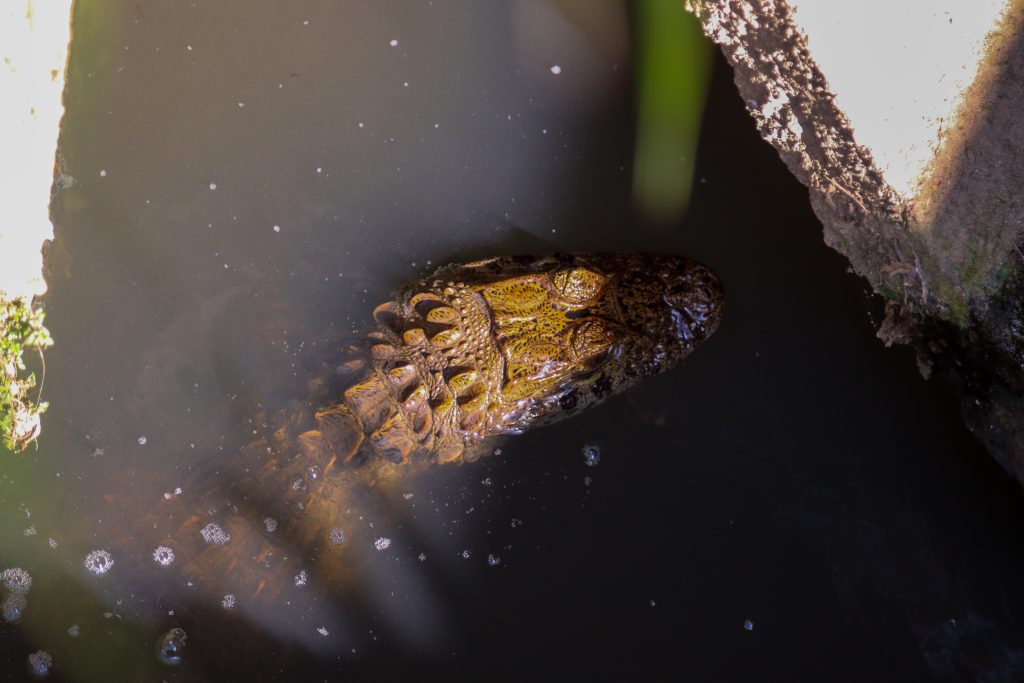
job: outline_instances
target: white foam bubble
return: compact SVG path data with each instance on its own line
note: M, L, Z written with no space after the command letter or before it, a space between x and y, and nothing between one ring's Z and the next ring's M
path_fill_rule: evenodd
M158 546L153 552L153 560L162 566L168 566L174 562L175 556L173 549L166 546Z
M31 675L37 678L44 678L49 675L53 662L52 656L43 649L29 655L27 659L28 669Z
M216 523L209 523L200 531L201 535L208 544L219 545L223 545L227 543L231 540L231 535Z
M97 549L88 553L84 560L83 564L88 571L97 575L102 575L109 571L114 565L114 560L112 556L108 551L101 549Z
M25 570L19 567L13 567L3 570L0 574L0 581L6 589L14 593L27 593L32 585L32 579L30 574Z

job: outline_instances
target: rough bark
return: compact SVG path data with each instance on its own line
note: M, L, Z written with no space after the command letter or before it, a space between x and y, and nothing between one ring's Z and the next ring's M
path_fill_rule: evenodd
M960 390L967 423L1008 471L1024 483L1024 273L1018 241L1024 229L1024 67L1024 0L1012 0L1000 26L989 35L981 68L952 125L944 131L931 164L913 197L902 197L887 184L868 150L857 144L854 133L795 24L790 6L783 0L690 0L687 4L733 67L737 86L764 139L773 145L794 175L809 188L811 205L824 226L825 242L848 258L853 269L887 300L887 316L878 333L884 343L913 343L924 376L938 370Z

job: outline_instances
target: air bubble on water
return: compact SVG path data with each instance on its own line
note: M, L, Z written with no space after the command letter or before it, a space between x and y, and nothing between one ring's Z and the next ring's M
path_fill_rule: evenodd
M461 556L465 559L469 559L471 556L471 551L468 549L466 549L462 551Z
M491 477L487 477L481 481L481 484L488 487L493 485L493 481Z
M426 553L421 552L418 556L419 561L424 562L422 561L426 561L427 557Z
M319 626L316 630L320 635L324 637L328 637L329 635L329 630L324 626Z
M558 75L560 74L562 70L560 66L558 65L552 65L550 68L550 72L554 75Z
M231 540L231 535L216 523L209 523L200 531L201 535L208 544L219 545L223 545L227 543Z
M321 478L322 472L321 468L317 465L310 465L306 470L306 478L310 481L315 481Z
M754 622L750 619L748 619L744 621L743 626L744 630L748 631L753 631L754 627Z
M391 544L391 539L383 537L379 537L381 538L376 539L374 543L375 548L379 551L382 551L388 548Z
M271 517L266 517L263 521L264 527L268 533L273 533L277 529L278 525L277 520Z
M339 545L344 544L345 536L344 530L340 527L335 527L330 531L329 535L330 543L335 546Z
M217 188L217 184L213 182L209 183L209 189L212 190L216 190Z
M512 518L510 526L512 527L510 528L517 528L523 524L522 520L517 518Z
M14 593L18 593L23 594L28 592L32 585L32 579L30 574L24 569L17 567L13 567L3 570L0 574L0 581L6 589Z
M108 551L101 549L90 551L85 558L83 563L86 569L92 573L99 575L104 574L110 570L114 564L114 560Z
M414 497L414 493L408 492L402 494L403 499L408 500L412 499Z
M236 606L237 600L236 595L229 593L224 596L221 603L223 608L228 610L232 609Z
M68 635L73 638L77 638L80 634L80 629L78 625L74 624L66 630Z
M138 437L137 441L140 446L146 444L147 442L147 437L145 436L142 436Z
M153 558L160 566L168 566L173 563L175 556L174 550L166 546L158 546L153 553Z
M23 535L27 537L31 537L37 535L36 527L33 525L23 530Z
M391 39L389 44L390 44L391 47L396 47L399 43L397 39Z
M185 631L178 627L174 627L162 636L157 646L157 655L159 660L163 663L169 665L177 665L181 663L183 653L187 640L187 635Z
M27 663L28 669L31 675L36 678L45 678L50 672L53 662L52 656L45 651L40 650L29 655L27 659Z
M57 540L52 537L48 539L48 544L51 549L56 549L59 545Z
M0 618L9 623L15 623L19 621L25 608L27 607L27 598L25 594L19 593L8 593L0 604Z
M584 484L587 488L591 485L593 480L591 476L585 476L584 479Z
M301 588L307 585L309 580L307 571L305 569L301 569L294 577L294 585Z
M596 466L600 461L600 449L597 445L590 444L583 446L582 451L586 465L592 467Z
M492 567L500 565L502 561L500 556L496 555L492 553L487 556L487 564Z
M307 483L302 479L297 479L293 481L291 486L292 490L296 492L301 492L307 490Z

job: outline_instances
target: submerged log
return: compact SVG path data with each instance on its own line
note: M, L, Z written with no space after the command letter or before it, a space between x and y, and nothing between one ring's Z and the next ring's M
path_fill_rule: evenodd
M925 2L913 7L870 9L848 3L850 15L841 15L843 3L801 3L795 0L688 0L687 6L732 65L738 89L765 140L774 146L792 173L809 189L811 205L824 226L825 242L848 258L851 265L886 301L887 315L877 334L885 344L913 344L923 376L939 373L959 390L967 424L1008 472L1024 483L1024 257L1018 245L1024 230L1024 52L1024 0L987 0L987 22L973 40L957 22L975 21L980 8ZM910 119L911 128L901 129L899 120L928 97L914 90L920 85L936 87L946 79L960 79L953 91ZM958 62L928 69L928 50L943 60L959 46L964 50ZM872 54L897 55L872 65ZM897 45L880 46L881 33ZM811 28L814 17L827 19Z

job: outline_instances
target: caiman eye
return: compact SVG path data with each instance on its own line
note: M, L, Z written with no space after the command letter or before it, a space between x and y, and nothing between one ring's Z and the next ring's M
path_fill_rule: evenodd
M571 343L574 358L577 363L592 367L603 362L619 353L620 345L619 336L609 323L600 319L588 319L576 327L572 334Z
M582 305L593 301L600 293L607 281L606 277L593 271L583 268L571 268L558 271L551 276L551 283L558 294L568 303L575 305Z

